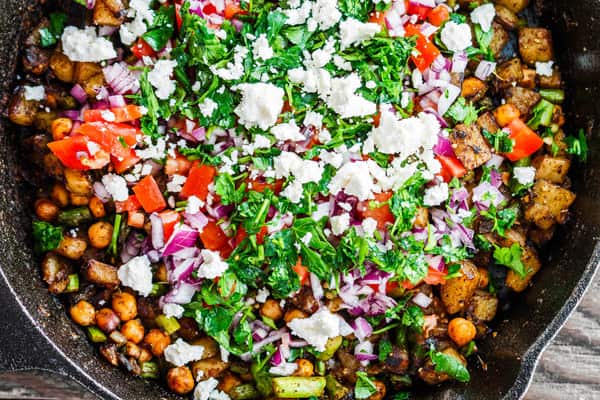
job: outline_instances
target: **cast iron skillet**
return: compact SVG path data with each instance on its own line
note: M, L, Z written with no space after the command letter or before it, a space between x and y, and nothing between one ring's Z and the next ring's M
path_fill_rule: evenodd
M525 393L541 352L573 311L592 279L600 256L599 236L600 230L600 133L595 121L600 119L600 26L594 19L600 17L600 3L596 0L533 0L537 14L543 23L553 28L556 51L568 88L569 129L584 128L597 139L591 141L591 154L587 164L574 166L572 173L573 187L578 196L567 224L560 229L545 253L544 268L537 274L533 288L512 300L509 311L501 310L496 327L498 336L480 344L488 371L474 370L469 385L444 386L421 393L421 399L518 399ZM48 293L40 278L38 265L32 260L31 241L27 235L30 209L19 183L16 147L18 131L0 118L0 231L2 238L0 251L0 328L0 367L8 370L31 369L45 369L55 371L75 379L101 397L113 399L157 399L174 398L155 384L142 381L109 366L94 355L94 350L78 328L67 318L62 305ZM30 20L38 17L35 7L22 0L0 0L0 98L5 105L15 74L19 41L28 29Z

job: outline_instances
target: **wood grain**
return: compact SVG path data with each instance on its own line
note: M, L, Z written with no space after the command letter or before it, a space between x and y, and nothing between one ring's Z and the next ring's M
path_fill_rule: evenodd
M525 399L530 400L559 400L570 399L585 400L600 399L600 298L598 294L600 290L600 274L591 286L578 308L551 344L543 354L531 385Z

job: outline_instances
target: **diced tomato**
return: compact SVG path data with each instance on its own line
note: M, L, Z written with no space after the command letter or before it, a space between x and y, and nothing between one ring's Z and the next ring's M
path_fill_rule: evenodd
M248 235L247 231L242 227L244 226L240 226L236 234L234 241L235 246L238 246ZM268 234L268 230L267 226L263 226L260 231L256 234L256 242L259 244L263 244L265 240L265 236Z
M176 2L174 6L175 6L175 15L177 27L180 32L183 23L181 15L181 9L182 5L177 2Z
M387 223L394 223L395 219L394 215L393 215L387 202L392 197L393 193L392 192L376 193L374 202L379 203L387 203L376 207L372 208L370 200L358 202L357 211L362 219L371 218L377 221L377 225L378 229L384 229Z
M167 157L165 166L164 170L167 175L171 176L176 174L179 175L187 175L192 165L192 164L187 158L183 156L176 152L176 157L174 158L170 156Z
M386 292L387 294L391 293L400 287L400 283L399 285L398 281L394 281L388 280L386 284Z
M161 220L163 225L164 241L166 242L171 236L176 226L180 220L180 214L173 210L167 210L160 213L159 216Z
M251 190L262 193L267 189L270 189L273 193L278 194L282 189L284 181L282 180L275 180L273 183L263 182L256 180L248 180L248 189Z
M81 136L73 136L48 143L48 147L52 152L61 162L66 167L79 170L100 169L107 165L110 161L110 155L102 149L97 149L92 156L88 147L89 141L88 137Z
M507 125L507 127L510 131L509 138L513 140L513 150L505 155L508 159L514 162L529 156L533 154L543 146L543 140L520 119L516 119Z
M427 19L431 24L436 26L440 26L449 19L450 14L448 8L444 5L439 5L433 9L427 14Z
M217 224L215 221L209 221L207 225L203 229L200 233L200 238L205 248L211 250L218 250L228 245L229 239L223 231Z
M440 272L439 270L430 267L428 271L428 275L424 278L424 282L427 284L432 285L436 285L445 284L446 282L445 276L447 276L447 272Z
M226 259L229 258L234 249L233 247L228 244L227 244L219 249L218 250L222 259Z
M411 59L417 68L422 72L426 70L440 54L440 52L430 39L424 36L420 31L420 25L407 24L405 27L406 35L408 37L413 36L417 36L416 49L419 54L411 56Z
M441 166L441 170L439 175L443 178L445 182L450 182L454 177L459 178L463 177L467 172L465 168L459 159L455 156L450 156L436 155L436 159L440 162Z
M309 271L306 267L302 265L302 261L299 257L297 263L293 268L292 266L293 269L297 274L299 278L301 285L307 285L309 282Z
M133 188L133 190L138 200L146 212L150 213L163 210L166 206L166 202L154 178L150 174L139 181Z
M117 107L106 110L96 109L84 110L83 117L85 122L93 122L100 121L121 123L122 122L130 122L139 119L143 116L142 108L136 105L127 105L123 107Z
M145 218L144 213L137 211L131 211L133 212L128 212L128 220L127 224L132 227L140 229L144 227Z
M115 208L117 213L128 212L134 212L140 209L141 205L136 196L137 195L130 195L127 200L123 201L115 201Z
M74 131L77 133L86 136L102 148L110 152L110 154L119 159L129 158L132 156L130 146L137 144L137 137L140 133L139 129L126 124L100 121L96 121L83 124Z
M375 23L383 27L383 28L387 28L387 26L385 16L385 12L375 11L371 13L370 12L368 22L371 23Z
M193 195L199 198L200 200L205 201L208 195L209 190L208 188L215 178L217 171L215 167L208 165L204 165L198 162L193 163L186 181L180 193L180 198L186 199Z
M135 44L131 47L131 51L138 59L142 59L144 56L151 57L155 57L157 53L154 50L151 46L140 37Z
M229 20L235 17L236 15L241 14L246 14L246 11L241 9L240 4L240 2L236 0L226 0L225 4L224 17Z
M433 8L414 2L408 2L407 13L410 14L417 15L420 20L425 20L428 15L432 9Z
M111 159L112 164L116 172L120 174L124 172L139 162L141 158L137 156L137 155L134 149L130 149L129 156L125 157L118 158L113 156Z

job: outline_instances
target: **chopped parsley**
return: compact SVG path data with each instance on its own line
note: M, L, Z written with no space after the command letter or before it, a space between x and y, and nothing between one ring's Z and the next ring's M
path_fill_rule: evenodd
M33 221L33 228L34 248L37 253L42 253L56 249L63 238L62 229L61 227L57 227L47 222L41 221Z

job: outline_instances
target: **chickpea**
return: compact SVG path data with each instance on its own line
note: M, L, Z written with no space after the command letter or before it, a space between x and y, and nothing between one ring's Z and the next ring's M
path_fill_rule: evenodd
M103 308L96 313L96 324L103 332L109 333L115 330L118 326L120 322L119 318L112 309L108 308Z
M82 326L89 326L94 324L95 318L95 314L96 312L94 306L88 302L81 299L77 304L73 305L70 309L70 315L74 322Z
M63 139L70 134L73 126L72 120L68 118L58 118L53 121L52 120L51 129L53 140L59 140Z
M298 367L296 371L295 371L293 375L296 376L305 377L309 377L314 375L314 367L313 363L309 360L305 359L297 359L295 362Z
M69 205L69 193L66 189L64 185L60 183L56 183L53 187L50 194L50 198L61 208L65 207Z
M64 175L66 183L66 187L69 192L84 196L91 195L93 190L91 182L86 171L76 170L68 168L64 168Z
M157 269L156 274L156 281L161 282L168 282L168 272L166 267L164 263L161 263Z
M368 400L383 400L386 394L387 390L386 386L383 382L379 381L375 380L377 381L373 381L377 391L369 397L368 396Z
M57 253L63 256L73 260L77 260L81 258L87 248L87 242L83 239L64 236L56 250Z
M144 339L144 342L150 349L153 355L158 356L162 355L165 349L171 342L170 337L165 333L158 329L153 329L148 332Z
M272 299L268 299L262 306L260 310L260 314L265 317L269 318L274 321L276 321L282 318L283 314L282 308L278 302Z
M147 362L151 360L153 357L152 353L146 349L144 348L140 348L140 354L138 358L138 362L141 363Z
M128 321L134 319L137 315L137 301L134 295L126 292L121 292L113 294L112 299L112 308L120 319L123 321Z
M140 356L141 352L141 348L136 344L132 342L128 341L125 345L125 353L128 357L132 357L136 359Z
M287 311L286 312L284 316L284 320L287 324L288 323L294 319L298 318L303 319L308 317L308 315L304 312L298 309L291 309Z
M479 288L484 288L488 286L489 282L489 277L488 270L482 267L478 268L479 272Z
M94 196L89 200L89 202L88 206L92 214L95 218L101 218L105 216L106 215L106 211L104 205L98 197Z
M35 212L37 216L40 220L49 222L55 220L60 210L58 206L51 201L46 199L38 199L35 204Z
M186 394L190 392L194 389L195 383L193 377L189 368L183 366L181 367L176 367L169 370L167 374L167 383L169 388L174 392L178 394L182 395Z
M220 381L219 386L218 384L218 389L226 393L228 393L236 387L242 384L242 381L235 375L229 372L227 372Z
M127 339L133 343L138 344L143 340L145 332L144 327L139 319L131 320L124 323L121 328L121 332Z
M472 322L467 320L463 318L453 318L448 325L448 333L451 339L460 347L465 345L475 338L477 332L476 328Z
M87 206L89 203L89 198L86 196L70 193L69 198L72 205L77 206Z
M101 249L108 247L111 241L113 232L113 227L110 223L101 221L90 226L88 230L88 234L89 240L91 245L96 248Z

